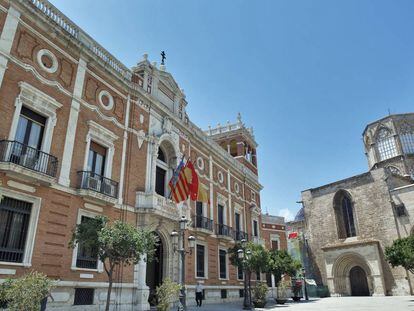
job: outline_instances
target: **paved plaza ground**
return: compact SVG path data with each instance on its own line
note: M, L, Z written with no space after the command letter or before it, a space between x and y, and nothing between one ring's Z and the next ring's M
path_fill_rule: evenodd
M335 297L319 299L313 299L308 302L303 301L299 303L295 303L291 302L284 305L277 305L268 303L267 307L263 309L258 308L254 310L268 310L291 311L355 311L414 311L414 296L395 296L393 297ZM189 308L189 311L231 311L242 310L241 304L222 304L220 305L204 305L200 308L194 307Z

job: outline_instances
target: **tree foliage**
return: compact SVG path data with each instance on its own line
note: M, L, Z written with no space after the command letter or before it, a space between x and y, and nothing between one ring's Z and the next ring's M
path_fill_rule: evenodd
M275 283L278 284L282 279L282 275L294 276L301 267L301 263L293 258L284 250L271 250L269 256L269 272L273 274L275 278Z
M33 271L17 279L8 279L2 285L0 291L0 299L7 303L8 310L13 311L39 311L42 300L48 296L53 286L53 281L47 278L44 274L34 271Z
M404 267L407 270L414 274L414 234L408 237L395 240L391 246L385 248L385 255L387 260L393 267L400 266Z
M263 245L256 244L252 242L248 242L244 248L241 243L237 243L233 248L229 250L230 257L230 261L232 265L242 267L242 266L249 271L260 272L264 272L262 273L268 272L269 266L269 251L262 246ZM238 258L238 249L242 249L249 250L251 253L249 257L244 261Z
M112 289L115 268L120 265L126 265L137 264L143 255L147 255L147 261L154 255L156 239L153 233L147 230L140 230L132 225L117 220L112 223L110 223L107 217L100 216L95 218L89 218L77 225L73 233L70 245L73 249L79 243L96 254L97 258L103 262L104 268L108 276L109 283L107 297L106 310L109 310L110 300L110 296Z
M169 310L171 303L178 302L181 286L177 283L172 281L168 278L166 278L161 285L156 288L156 294L158 299L157 310L160 311L165 311Z

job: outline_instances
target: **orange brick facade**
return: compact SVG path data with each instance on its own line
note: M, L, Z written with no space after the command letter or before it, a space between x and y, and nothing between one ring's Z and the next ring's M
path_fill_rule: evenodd
M194 235L198 244L205 246L204 276L197 275L196 250L186 257L186 276L189 298L193 296L193 288L197 281L204 282L207 300L217 301L222 299L225 288L227 300L240 299L238 290L244 287L227 255L225 277L220 277L219 249L228 251L242 235L261 243L270 241L270 233L277 232L281 239L281 249L286 247L286 239L281 226L269 228L261 222L260 189L257 173L256 145L252 131L246 128L240 119L233 125L203 132L187 118L185 95L165 68L149 63L146 56L131 70L124 66L48 2L23 0L13 1L0 0L0 133L2 158L0 164L0 196L32 204L23 258L17 262L0 261L0 279L19 276L31 270L40 271L59 281L54 293L56 301L49 306L64 309L74 304L75 288L95 288L94 304L84 308L94 310L104 303L106 275L101 269L76 268L77 252L68 247L73 229L82 216L106 215L112 220L121 219L140 227L151 228L160 238L160 262L151 265L142 260L137 266L123 267L118 276L113 299L125 307L134 305L136 311L149 309L148 299L157 277L179 280L179 259L170 238L170 233L178 228L178 220L182 215L189 219L186 237ZM159 167L164 167L165 181L169 179L181 158L192 160L210 199L210 204L203 204L201 213L197 217L196 203L189 200L176 206L169 199L168 189L160 196ZM27 151L21 151L16 157L15 149L22 106L47 119L39 150L48 162L39 162L39 151L35 158L27 156ZM88 167L93 143L102 144L106 151L103 176L98 181L83 173ZM232 156L226 146L232 144L235 138L238 144L237 154ZM54 164L57 169L51 173L43 172ZM205 219L209 225L198 225L197 219ZM58 22L52 20L53 13L60 18ZM165 154L165 160L160 160L160 153Z

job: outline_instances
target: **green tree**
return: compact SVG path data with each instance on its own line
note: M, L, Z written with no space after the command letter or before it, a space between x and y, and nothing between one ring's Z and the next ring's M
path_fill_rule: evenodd
M8 279L4 284L0 290L0 299L5 301L10 311L39 311L42 300L48 296L53 286L53 282L43 274L35 271L33 271L16 279Z
M244 247L241 243L237 243L233 248L229 250L230 257L230 261L233 266L243 267L243 263L245 269L248 274L247 278L250 279L250 273L253 272L259 273L262 272L268 272L269 270L270 257L269 256L269 251L262 246L263 245L256 244L252 242L247 242ZM246 252L250 250L250 254L244 262L242 259L238 258L238 250L243 248Z
M272 250L269 254L269 267L268 271L274 275L276 286L282 279L282 275L295 276L296 272L301 268L301 263L293 258L284 250Z
M385 248L385 255L387 260L393 267L400 266L404 267L407 270L414 274L414 235L404 238L396 239L391 246Z
M76 226L69 246L73 248L79 243L96 253L97 258L102 261L108 277L108 287L106 305L105 311L108 311L110 306L110 297L113 285L115 268L121 265L129 265L138 263L142 255L147 255L147 260L151 258L155 250L156 239L152 232L145 230L140 230L132 225L119 221L109 223L108 218L101 216L84 221Z

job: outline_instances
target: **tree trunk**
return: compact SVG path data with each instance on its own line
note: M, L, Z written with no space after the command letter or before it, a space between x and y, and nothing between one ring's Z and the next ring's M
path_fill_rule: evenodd
M113 268L111 268L111 269L108 273L108 278L109 284L107 294L106 304L105 311L109 311L110 305L110 300L111 294L113 283Z

